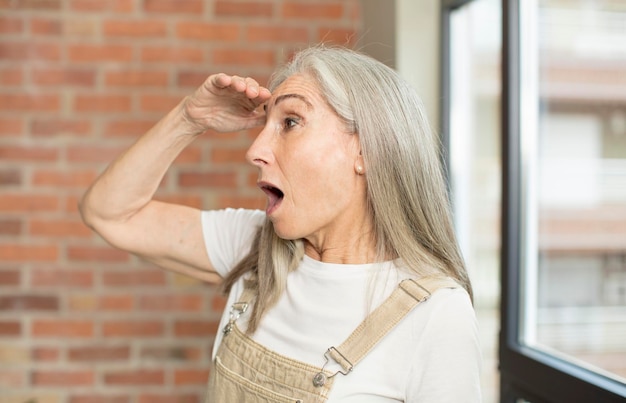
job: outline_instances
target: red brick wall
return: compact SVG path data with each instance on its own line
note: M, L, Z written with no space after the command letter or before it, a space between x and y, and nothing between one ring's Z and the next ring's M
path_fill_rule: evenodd
M0 0L0 402L201 402L209 369L211 347L223 301L213 287L158 269L127 254L110 248L81 223L76 206L78 198L101 170L117 154L211 73L220 71L255 76L264 82L277 63L283 62L294 49L321 41L353 44L361 26L358 1L215 0ZM254 132L204 137L181 154L158 190L160 198L204 208L264 205L254 185L255 173L242 159Z

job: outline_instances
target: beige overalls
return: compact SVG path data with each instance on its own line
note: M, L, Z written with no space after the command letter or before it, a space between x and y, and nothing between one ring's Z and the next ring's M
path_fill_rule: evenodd
M360 360L404 317L416 306L439 288L455 288L460 286L451 278L430 277L417 280L409 279L402 281L396 290L357 327L344 343L337 347L330 347L324 354L327 363L331 358L343 368L336 373L285 357L264 347L242 332L236 325L237 318L248 309L254 297L253 292L246 288L240 298L240 302L233 304L230 321L223 330L224 336L216 355L211 373L206 403L322 403L326 401L335 377L339 372L346 376Z

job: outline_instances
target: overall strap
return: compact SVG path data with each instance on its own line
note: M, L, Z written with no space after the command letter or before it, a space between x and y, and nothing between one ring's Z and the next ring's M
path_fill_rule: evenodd
M330 347L326 353L342 367L344 376L350 372L354 366L364 358L366 354L416 306L430 297L432 293L441 288L457 288L461 286L453 279L446 277L426 277L418 280L412 279L403 280L387 299L367 317L339 347Z

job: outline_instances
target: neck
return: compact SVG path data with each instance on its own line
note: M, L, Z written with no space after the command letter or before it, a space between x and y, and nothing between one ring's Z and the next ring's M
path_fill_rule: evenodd
M330 237L314 236L309 237L304 240L305 250L305 254L311 258L326 263L351 264L359 264L372 263L377 261L377 253L375 237L369 225L364 228L362 228L349 236L341 236L339 239Z

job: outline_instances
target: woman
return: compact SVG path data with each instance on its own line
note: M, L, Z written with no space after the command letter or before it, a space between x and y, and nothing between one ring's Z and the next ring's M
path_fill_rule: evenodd
M214 364L207 401L327 402L480 402L478 336L471 301L471 288L452 228L435 134L430 130L417 94L392 70L371 58L352 51L318 46L298 52L293 61L274 74L268 90L250 78L218 74L212 76L107 168L85 195L80 205L85 222L113 245L136 254L159 265L213 283L221 282L229 297L214 348ZM265 125L245 156L258 170L258 187L267 194L267 211L234 210L206 211L151 200L164 173L180 151L207 130L229 132Z

